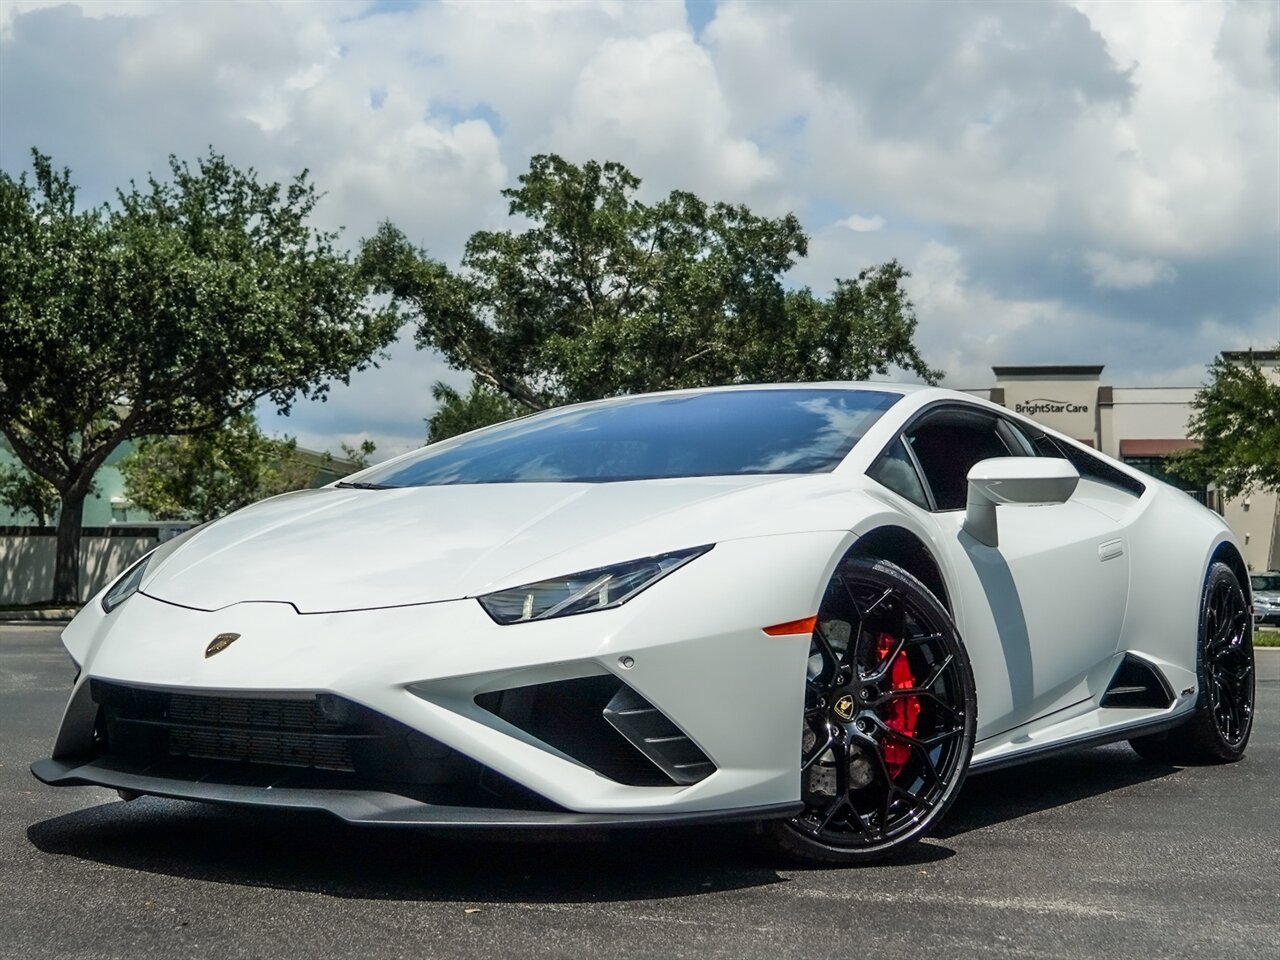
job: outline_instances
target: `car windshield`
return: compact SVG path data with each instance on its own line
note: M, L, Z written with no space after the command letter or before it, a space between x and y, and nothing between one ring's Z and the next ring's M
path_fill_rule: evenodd
M1254 575L1250 577L1252 589L1256 591L1275 591L1280 592L1280 574L1263 574L1259 575Z
M600 482L681 477L818 473L833 470L868 429L901 395L890 392L812 388L748 389L626 398L548 411L426 447L407 458L360 474L355 485L392 487L525 482Z

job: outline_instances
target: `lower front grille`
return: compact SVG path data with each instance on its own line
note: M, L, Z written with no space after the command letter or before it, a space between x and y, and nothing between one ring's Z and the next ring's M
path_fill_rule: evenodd
M334 713L333 708L323 709L321 696L309 694L290 699L235 697L229 696L177 694L159 694L166 699L168 716L174 723L228 727L247 727L318 732L337 730L341 725L336 716L326 718L325 713Z
M252 762L351 772L355 770L351 747L352 739L374 736L360 732L359 724L343 724L337 717L324 714L336 714L334 698L310 695L296 699L263 699L177 694L166 694L157 705L169 721L169 755Z
M352 774L368 780L422 784L451 783L469 763L441 743L405 725L348 700L328 694L296 694L269 696L175 693L92 680L91 695L102 711L108 755L134 764L151 765L188 761L215 761L261 769L278 768Z
M355 772L355 765L348 742L341 736L317 736L295 733L275 733L247 730L216 730L173 727L169 736L169 754L175 756L242 761L338 771Z

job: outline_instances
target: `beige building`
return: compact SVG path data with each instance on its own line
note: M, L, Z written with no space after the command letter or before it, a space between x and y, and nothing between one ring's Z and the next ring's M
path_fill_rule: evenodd
M1125 387L1102 384L1103 366L1057 365L993 366L996 384L991 388L968 391L1029 417L1184 490L1223 515L1241 542L1246 562L1252 570L1280 569L1280 505L1276 494L1256 492L1224 503L1213 490L1198 489L1166 472L1167 457L1197 445L1186 436L1197 387ZM1254 351L1254 359L1280 382L1280 351ZM1224 352L1225 359L1241 361L1246 354Z

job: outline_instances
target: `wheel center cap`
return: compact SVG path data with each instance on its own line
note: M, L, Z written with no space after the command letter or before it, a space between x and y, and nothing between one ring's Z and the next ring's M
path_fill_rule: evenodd
M856 709L856 702L854 697L850 694L846 693L837 697L833 704L832 708L835 715L840 719L847 722L853 719Z

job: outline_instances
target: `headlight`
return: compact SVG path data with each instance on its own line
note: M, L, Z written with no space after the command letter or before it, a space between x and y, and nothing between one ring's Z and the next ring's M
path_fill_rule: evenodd
M478 600L487 613L499 624L510 624L590 612L619 606L680 567L711 549L710 544L568 575L481 596Z
M117 579L113 586L104 594L101 600L102 607L105 612L109 613L138 591L141 582L153 554L149 554L136 563Z

